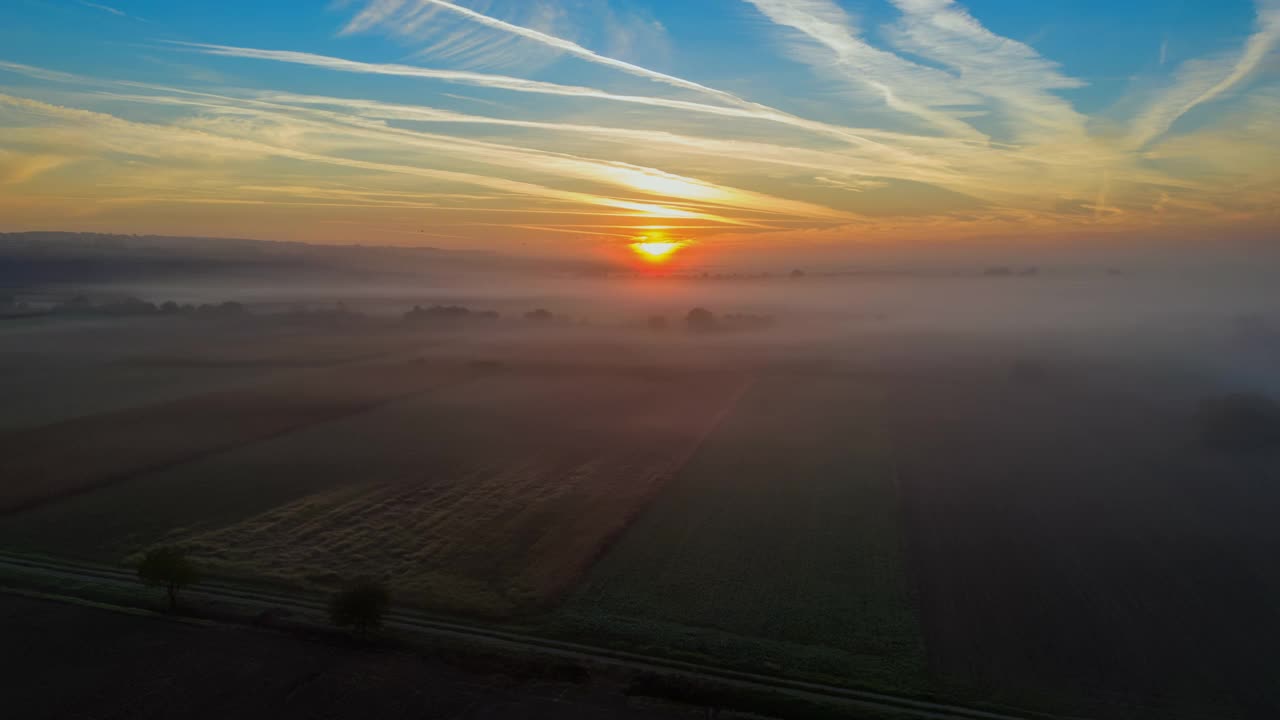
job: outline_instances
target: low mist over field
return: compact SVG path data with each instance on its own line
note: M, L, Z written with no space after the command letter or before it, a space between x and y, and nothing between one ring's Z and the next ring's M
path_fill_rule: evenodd
M333 592L353 577L375 577L394 590L396 603L488 623L515 623L538 634L826 683L857 682L894 693L927 693L1121 718L1137 705L1163 716L1226 705L1260 717L1273 708L1266 670L1279 661L1271 602L1280 585L1272 560L1280 498L1280 308L1271 287L1246 268L1035 266L880 267L775 272L655 271L371 249L360 264L303 246L106 237L7 238L25 258L8 266L0 427L0 540L6 548L114 565L131 563L150 547L181 546L206 573L311 593ZM94 272L105 252L144 268L158 255L172 265L162 275L117 278ZM209 269L206 248L220 248L221 265Z

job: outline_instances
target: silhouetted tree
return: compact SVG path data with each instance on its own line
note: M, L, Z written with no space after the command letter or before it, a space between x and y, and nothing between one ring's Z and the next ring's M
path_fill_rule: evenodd
M137 571L139 579L148 585L164 587L167 593L170 611L178 607L178 591L195 583L200 579L198 570L191 562L183 549L175 547L158 547L148 551L139 564Z
M448 306L436 305L429 308L424 308L419 305L403 315L404 322L411 324L425 326L449 326L472 321L489 321L499 319L499 314L494 311L475 311L462 306Z
M540 308L526 313L524 314L525 319L530 321L542 323L548 323L554 320L554 315L548 310Z
M217 306L217 312L223 316L234 317L242 316L247 314L247 310L243 304L233 301L225 301Z
M688 329L695 332L709 332L715 330L717 326L717 321L715 315L708 310L698 307L689 311L685 318L685 322Z
M107 315L124 316L153 314L159 310L154 304L135 297L126 297L102 305L95 310L98 312Z
M373 580L361 580L335 594L330 603L330 619L337 627L352 627L361 634L378 628L390 604L390 591L384 584Z

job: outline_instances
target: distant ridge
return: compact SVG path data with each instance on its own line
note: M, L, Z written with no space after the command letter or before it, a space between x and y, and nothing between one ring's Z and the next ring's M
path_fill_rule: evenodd
M33 231L0 233L0 284L11 286L123 282L240 279L312 281L430 280L461 274L508 273L535 274L594 274L607 270L604 265L592 262L507 256L485 251L447 250L438 248L354 245L321 245L299 242L190 236L136 235L83 232Z

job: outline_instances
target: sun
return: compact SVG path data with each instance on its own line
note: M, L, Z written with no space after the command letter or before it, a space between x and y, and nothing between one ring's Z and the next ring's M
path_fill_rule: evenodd
M680 243L668 241L658 241L654 242L637 242L632 244L632 248L643 257L651 259L660 259L667 258L678 249L681 245Z
M661 263L666 261L687 244L682 241L670 240L660 234L638 236L630 245L633 252L644 261L652 263Z

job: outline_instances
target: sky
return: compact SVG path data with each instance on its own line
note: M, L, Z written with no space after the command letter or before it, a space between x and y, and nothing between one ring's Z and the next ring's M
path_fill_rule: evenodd
M855 257L869 248L1075 248L1273 240L1280 221L1280 0L426 0L103 0L8 0L0 5L0 231L58 230L241 237L331 243L413 245L566 256L612 255L643 239L722 259Z

